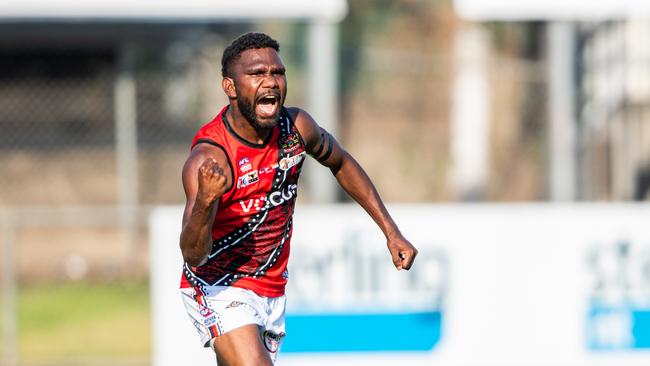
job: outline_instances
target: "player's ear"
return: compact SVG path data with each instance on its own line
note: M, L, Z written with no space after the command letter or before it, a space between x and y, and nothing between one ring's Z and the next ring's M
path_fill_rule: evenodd
M222 80L222 87L225 93L228 97L230 99L236 99L237 95L233 79L229 77L224 77Z

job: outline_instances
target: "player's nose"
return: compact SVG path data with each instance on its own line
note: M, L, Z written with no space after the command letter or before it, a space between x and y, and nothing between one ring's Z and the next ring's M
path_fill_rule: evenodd
M274 88L272 89L278 88L278 80L277 80L275 75L271 74L265 74L265 76L263 80L262 86L266 88Z

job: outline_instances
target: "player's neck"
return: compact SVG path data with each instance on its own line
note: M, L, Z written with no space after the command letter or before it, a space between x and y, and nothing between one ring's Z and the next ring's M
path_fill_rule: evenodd
M225 113L228 121L231 127L237 135L251 143L260 145L264 143L271 132L272 134L272 127L268 128L257 128L246 119L241 113L236 103L231 103Z

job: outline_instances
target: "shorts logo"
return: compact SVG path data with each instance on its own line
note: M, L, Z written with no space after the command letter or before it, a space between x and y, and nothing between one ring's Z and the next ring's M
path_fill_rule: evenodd
M207 327L209 327L215 324L216 324L217 320L216 321L216 316L214 313L213 315L204 319L204 325Z
M239 160L238 165L241 172L244 173L250 171L252 168L252 166L249 158L246 157Z
M285 269L282 274L282 278L284 279L288 279L289 278L289 274L288 269Z
M279 334L274 333L269 331L265 331L264 334L264 343L266 348L269 352L273 353L277 352L280 346L281 342L285 335L285 333L283 332Z
M238 306L244 305L244 303L239 301L233 301L228 305L227 304L226 309L231 308L240 307Z
M306 154L304 151L294 156L288 157L283 158L279 163L279 168L284 171L285 171L300 163L304 158Z
M203 317L203 322L204 326L209 327L215 324L217 320L216 318L216 314L210 309L206 307L201 307L199 311L200 313Z
M249 185L259 181L259 177L257 169L248 173L243 176L239 177L237 184L237 188L245 187Z
M281 149L285 150L285 152L290 152L296 150L299 146L299 139L297 135L298 134L293 133L280 137L280 145Z
M211 309L210 309L206 307L202 307L200 310L200 314L204 317L206 317L214 313L213 312Z

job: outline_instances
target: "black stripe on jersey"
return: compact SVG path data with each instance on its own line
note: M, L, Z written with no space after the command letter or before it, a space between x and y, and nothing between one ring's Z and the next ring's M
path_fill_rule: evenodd
M327 132L328 141L328 145L324 155L320 157L317 158L318 161L322 163L324 163L330 156L332 152L333 148L333 140L332 136L328 133Z
M295 126L295 122L293 118L287 108L283 107L282 112L283 115L286 119L287 124L292 132L294 132L298 137L301 145L304 147L305 145L304 138L303 140L302 136L298 130Z
M226 192L224 192L224 194L229 192L233 190L236 185L236 183L234 177L234 171L232 163L230 157L227 153L224 147L218 143L212 140L208 139L199 139L194 146L195 146L201 143L205 143L216 147L222 150L226 156L228 164L231 170L231 188Z
M203 282L205 285L205 282L203 281L194 274L191 270L191 269L187 263L184 263L183 268L183 274L190 284L194 287L200 286L199 281Z

